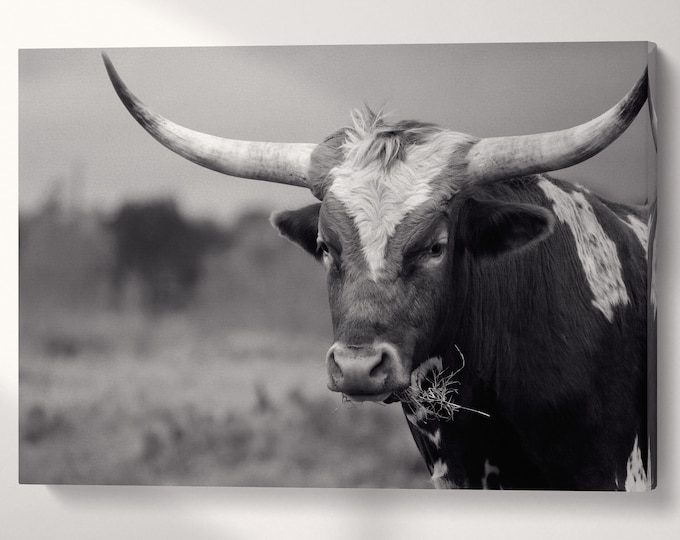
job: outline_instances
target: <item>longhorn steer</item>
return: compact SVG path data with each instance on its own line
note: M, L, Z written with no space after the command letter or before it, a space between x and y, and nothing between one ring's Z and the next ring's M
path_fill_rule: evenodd
M639 209L607 201L585 189L550 177L546 173L582 162L604 149L629 126L647 98L647 72L618 104L596 119L574 128L545 134L482 139L419 122L390 122L367 110L353 114L353 125L335 132L320 144L282 144L227 140L187 130L150 111L127 89L105 56L107 71L120 98L137 121L165 146L196 163L226 174L306 187L322 202L272 216L275 227L322 262L326 272L335 341L327 353L328 387L355 400L401 401L411 430L437 487L485 487L566 489L646 489L651 483L646 415L646 288L647 216Z

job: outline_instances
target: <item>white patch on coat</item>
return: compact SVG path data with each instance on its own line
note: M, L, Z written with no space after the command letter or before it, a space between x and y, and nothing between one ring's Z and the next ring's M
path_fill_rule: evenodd
M574 237L579 258L594 298L592 305L602 312L609 321L613 321L614 307L629 304L629 299L622 275L622 269L615 244L604 231L595 214L592 207L581 192L565 192L547 179L541 179L538 184L548 198L553 201L553 210L560 221L569 227Z
M430 439L435 446L439 449L441 446L441 431L440 429L436 429L434 433L434 435L429 436Z
M490 461L487 459L484 464L484 473L482 479L482 488L486 490L488 487L488 480L490 475L494 474L499 477L500 475L500 471L498 467L490 464Z
M432 483L436 489L454 489L456 486L454 482L448 478L448 467L445 462L440 459L434 463L433 468L433 472L431 478Z
M624 486L626 491L639 492L648 491L651 487L650 479L644 466L637 436L636 435L632 451L627 461L627 475ZM650 464L649 458L647 463Z
M353 220L359 234L363 253L373 280L377 280L384 265L387 243L405 217L431 200L433 196L433 181L445 170L452 152L452 148L461 135L450 132L442 132L432 136L427 143L410 147L405 153L403 160L394 160L388 167L379 159L366 159L366 146L371 143L371 139L361 139L347 142L344 146L346 157L344 162L330 171L330 176L334 179L328 191L342 203Z
M417 416L413 414L406 413L405 415L408 422L414 427L424 436L433 443L438 450L441 446L441 431L438 427L433 434L422 426L421 422Z
M645 256L647 256L648 250L648 225L643 221L634 215L630 214L624 219L620 220L631 229L638 239L643 248L645 252Z

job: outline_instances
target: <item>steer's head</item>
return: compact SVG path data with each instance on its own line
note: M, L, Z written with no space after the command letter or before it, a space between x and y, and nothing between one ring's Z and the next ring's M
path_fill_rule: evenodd
M450 336L441 333L456 307L452 276L456 250L479 249L479 239L465 237L471 227L460 227L460 220L470 223L475 220L474 230L485 228L492 234L501 234L507 246L535 241L548 231L552 218L542 209L520 205L492 207L489 201L471 199L466 182L465 157L478 139L426 124L411 122L389 123L369 111L355 113L353 126L340 131L322 143L312 155L310 170L322 194L322 203L273 215L273 222L284 235L300 245L322 262L326 272L335 341L327 353L328 387L356 399L382 400L409 387L412 370L427 358L441 354ZM488 239L485 250L493 249Z
M647 72L619 103L596 119L575 128L545 134L482 139L416 122L388 123L368 110L354 115L353 125L337 132L319 144L264 143L223 139L188 130L150 111L125 86L105 56L108 73L121 100L140 124L165 146L196 163L230 175L301 186L310 189L321 202L298 210L277 213L272 220L281 232L316 257L325 267L335 339L327 354L328 387L356 399L382 400L409 387L412 371L431 356L444 354L446 321L456 318L454 271L462 256L487 257L531 245L550 233L553 217L544 209L531 205L502 203L480 197L479 183L559 169L581 162L605 148L628 127L647 97Z

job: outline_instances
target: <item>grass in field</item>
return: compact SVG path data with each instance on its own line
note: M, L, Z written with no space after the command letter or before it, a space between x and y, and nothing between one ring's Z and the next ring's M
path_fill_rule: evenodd
M429 487L427 472L411 439L399 406L343 404L340 396L326 391L323 358L328 342L324 338L258 331L233 330L217 332L183 314L150 320L140 314L100 313L34 316L22 321L20 364L20 481L27 483L179 484L186 485L373 487Z

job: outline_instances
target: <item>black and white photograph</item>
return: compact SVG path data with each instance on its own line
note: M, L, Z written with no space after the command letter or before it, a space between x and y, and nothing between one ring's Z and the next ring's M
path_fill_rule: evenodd
M19 50L19 481L24 484L140 485L270 487L645 491L656 487L656 177L655 44L633 42L579 43L25 49Z

